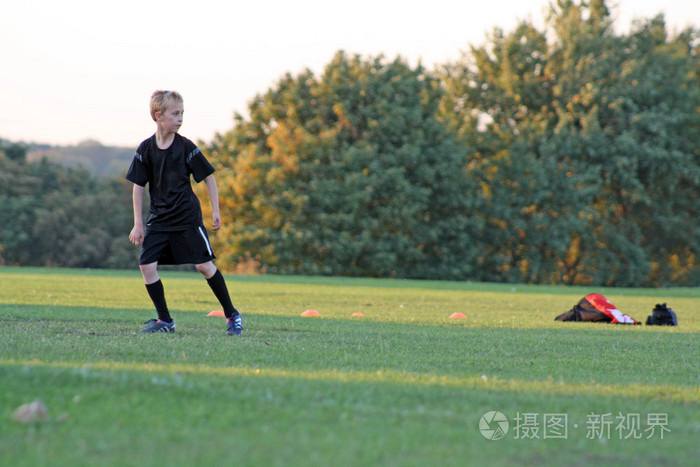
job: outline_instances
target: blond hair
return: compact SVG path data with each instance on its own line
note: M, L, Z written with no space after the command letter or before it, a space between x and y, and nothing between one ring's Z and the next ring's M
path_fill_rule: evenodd
M156 90L152 95L150 99L150 113L153 120L156 121L156 112L162 112L166 110L169 104L176 103L183 104L183 98L178 92L165 90Z

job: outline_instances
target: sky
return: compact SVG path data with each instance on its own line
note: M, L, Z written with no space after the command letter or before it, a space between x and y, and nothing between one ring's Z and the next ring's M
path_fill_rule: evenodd
M420 61L429 68L459 59L461 51L484 42L487 33L497 26L509 32L519 20L530 19L540 26L549 0L510 1L434 0L251 0L244 2L157 0L122 0L114 3L91 0L27 0L5 2L0 17L0 139L66 145L93 138L107 145L133 147L155 131L148 112L148 100L154 89L176 89L184 95L185 117L180 133L194 140L210 141L216 133L232 129L234 111L245 115L248 100L272 87L285 72L298 73L307 67L319 74L338 49L367 56L382 54L391 58L400 55L414 65ZM664 13L670 29L679 30L690 25L700 26L700 2L688 0L619 0L611 3L618 30L627 30L632 20Z

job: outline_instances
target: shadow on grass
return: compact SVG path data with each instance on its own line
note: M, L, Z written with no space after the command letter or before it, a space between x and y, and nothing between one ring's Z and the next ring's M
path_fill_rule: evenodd
M612 393L624 384L651 385L651 392L665 390L660 384L669 384L686 400L698 400L685 394L698 382L696 369L700 356L696 334L623 332L604 325L604 329L578 328L573 324L564 329L474 328L459 326L336 320L248 314L244 338L225 336L222 319L195 313L181 313L178 317L178 332L173 335L143 336L137 323L144 317L131 310L76 307L0 305L0 352L5 358L42 359L89 362L95 359L113 361L115 365L145 365L154 361L170 362L196 374L202 365L214 374L229 365L238 368L231 376L242 375L259 368L276 369L280 374L303 378L307 374L325 373L333 380L335 372L350 373L372 380L374 372L393 372L397 381L403 373L450 378L467 378L466 387L480 387L482 378L489 388L511 380L536 392L540 386L526 385L521 381L546 381L542 387L545 391L573 389L565 384L572 383L590 388L598 384L610 385Z

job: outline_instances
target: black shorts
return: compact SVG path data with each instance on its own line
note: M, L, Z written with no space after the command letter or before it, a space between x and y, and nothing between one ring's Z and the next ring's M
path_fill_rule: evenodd
M195 264L207 263L215 258L206 229L202 226L194 226L190 229L178 231L146 231L140 254L139 263L141 265L157 262L164 265Z

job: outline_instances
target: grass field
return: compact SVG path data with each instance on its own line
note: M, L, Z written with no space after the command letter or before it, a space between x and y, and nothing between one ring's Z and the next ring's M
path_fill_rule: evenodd
M154 316L138 272L13 268L0 268L0 465L137 465L697 465L700 454L700 289L625 289L577 288L442 282L266 276L226 278L235 303L244 311L246 331L243 337L226 337L224 320L205 316L208 311L219 308L205 281L197 273L163 272L168 303L179 328L175 335L142 335L141 322ZM553 318L591 291L602 292L623 311L643 321L655 303L666 302L678 312L680 326L671 328L553 322ZM15 408L39 398L48 406L49 420L24 425L12 419ZM480 430L479 420L490 410L503 413L510 429L501 440L489 440ZM321 318L298 317L307 308L318 309ZM465 320L448 320L451 312L465 312ZM350 318L354 311L364 311L365 318Z

